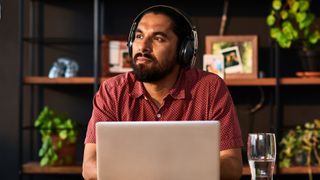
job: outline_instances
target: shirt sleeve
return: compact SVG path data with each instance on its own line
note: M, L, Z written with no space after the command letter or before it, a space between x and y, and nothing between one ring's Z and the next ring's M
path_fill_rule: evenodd
M115 118L113 112L115 112L110 110L110 109L112 102L113 102L112 97L110 94L110 90L107 85L106 81L102 83L98 91L95 95L93 99L93 108L91 117L88 124L87 129L85 141L84 143L96 143L96 123L100 121L111 121Z
M212 103L212 119L221 121L220 122L220 130L221 134L220 139L220 150L224 150L228 149L239 148L243 146L243 142L240 127L238 118L234 105L232 98L227 88L227 87L222 79L218 79L213 91L214 92Z

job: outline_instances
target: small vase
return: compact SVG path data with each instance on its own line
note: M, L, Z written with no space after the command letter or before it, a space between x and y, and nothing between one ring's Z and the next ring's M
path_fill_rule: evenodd
M307 162L307 153L302 151L300 152L295 154L294 157L294 165L297 166L305 166Z
M300 53L299 53L302 64L303 71L306 72L320 72L320 50L316 49L318 50L313 50L305 51L301 50Z
M59 157L57 161L55 162L54 166L58 166L73 165L76 163L76 143L70 143L64 140L62 140L62 145L61 149L58 149L57 146L59 139L61 142L61 140L58 135L52 135L52 141L54 145L57 150L58 157Z

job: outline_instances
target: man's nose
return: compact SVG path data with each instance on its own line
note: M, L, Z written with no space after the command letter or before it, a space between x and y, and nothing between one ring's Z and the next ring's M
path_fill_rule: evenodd
M147 53L151 52L152 48L152 43L150 38L145 38L140 40L142 41L139 43L139 51L144 53L149 52Z

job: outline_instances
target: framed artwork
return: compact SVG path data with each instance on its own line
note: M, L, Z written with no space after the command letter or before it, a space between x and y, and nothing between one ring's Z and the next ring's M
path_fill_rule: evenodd
M223 55L222 55L204 54L203 59L203 70L206 71L217 74L219 76L223 79L224 79L224 75L225 71L224 67L224 59Z
M108 76L108 74L117 73L122 73L127 72L132 70L131 65L131 58L128 52L127 44L127 40L126 36L113 36L103 35L102 38L102 76Z
M205 44L206 50L206 54L222 55L224 59L224 63L225 79L240 79L238 78L247 79L253 79L257 78L258 60L257 62L258 52L257 35L241 35L237 36L236 35L232 36L205 36L206 46Z

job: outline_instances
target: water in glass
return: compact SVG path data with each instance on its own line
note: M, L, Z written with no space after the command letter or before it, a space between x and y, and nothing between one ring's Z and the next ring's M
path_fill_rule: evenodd
M248 158L251 174L252 180L272 180L273 178L273 174L276 156L276 148L275 135L271 133L259 133L257 134L249 134L248 139L247 148L247 152Z

